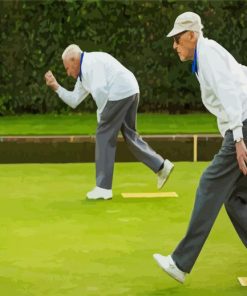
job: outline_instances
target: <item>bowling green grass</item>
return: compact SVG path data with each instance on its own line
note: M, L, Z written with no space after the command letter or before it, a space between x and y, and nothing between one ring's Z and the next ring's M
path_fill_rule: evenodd
M161 295L170 296L209 296L213 295L232 296L244 296L247 292L247 287L241 287L237 280L238 276L247 276L247 258L246 250L234 230L223 208L220 213L199 258L184 285L179 284L164 273L152 258L153 253L169 254L175 247L186 231L194 201L194 196L200 175L208 163L199 163L177 162L164 191L177 191L179 198L135 199L125 199L121 197L120 192L156 192L156 176L141 163L116 163L113 188L115 197L109 201L89 201L85 199L85 193L94 186L94 164L50 164L0 165L0 296L9 296L156 296Z
M13 135L94 135L96 128L96 115L86 113L84 114L56 115L33 115L11 116L6 116L0 117L0 136ZM204 134L211 133L218 134L218 131L215 117L208 113L198 113L183 115L155 114L150 114L138 114L137 119L137 128L140 134Z

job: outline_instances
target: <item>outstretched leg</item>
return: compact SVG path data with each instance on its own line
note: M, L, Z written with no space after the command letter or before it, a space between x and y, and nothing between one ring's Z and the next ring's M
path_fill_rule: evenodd
M237 188L237 183L241 175L237 164L235 146L233 141L231 132L227 132L221 148L211 164L202 175L199 186L197 190L195 203L190 222L186 235L176 248L172 255L173 260L182 271L189 273L193 266L209 234L215 220L222 206L230 197Z

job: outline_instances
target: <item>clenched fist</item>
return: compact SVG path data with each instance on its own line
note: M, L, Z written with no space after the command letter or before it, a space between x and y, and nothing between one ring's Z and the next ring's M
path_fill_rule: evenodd
M59 85L56 80L52 72L49 70L45 75L44 77L46 81L46 84L50 87L55 91L58 89Z

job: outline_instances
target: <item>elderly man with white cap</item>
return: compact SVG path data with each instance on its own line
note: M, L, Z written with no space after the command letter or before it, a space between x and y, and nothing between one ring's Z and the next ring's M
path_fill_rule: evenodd
M102 199L106 200L112 198L112 182L117 139L118 134L120 130L129 148L136 158L145 164L155 173L157 173L157 185L158 189L162 188L171 172L174 166L168 159L164 159L153 150L139 135L136 130L136 118L139 99L139 88L138 83L133 73L126 68L112 56L103 52L83 52L77 44L70 44L64 51L62 55L63 63L68 76L72 76L76 81L76 83L73 91L69 91L59 85L51 71L48 71L45 75L46 84L53 89L64 102L75 109L91 92L91 94L97 106L97 112L98 124L96 134L96 149L95 153L96 167L96 185L87 195L87 199Z
M185 282L185 275L191 271L208 236L222 205L224 204L229 217L245 247L247 247L247 125L247 68L238 63L228 51L216 42L203 37L201 20L199 16L192 12L185 12L177 17L174 27L167 37L173 37L173 48L177 53L181 61L192 61L192 71L196 76L200 84L202 101L206 108L217 117L219 130L224 138L221 148L201 177L196 194L195 203L187 233L171 255L165 256L158 254L153 255L159 266L172 277L181 283Z

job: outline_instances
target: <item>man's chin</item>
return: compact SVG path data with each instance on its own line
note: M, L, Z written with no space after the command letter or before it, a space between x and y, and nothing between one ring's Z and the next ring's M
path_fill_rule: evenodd
M179 55L179 58L181 62L184 62L188 60L184 57Z

